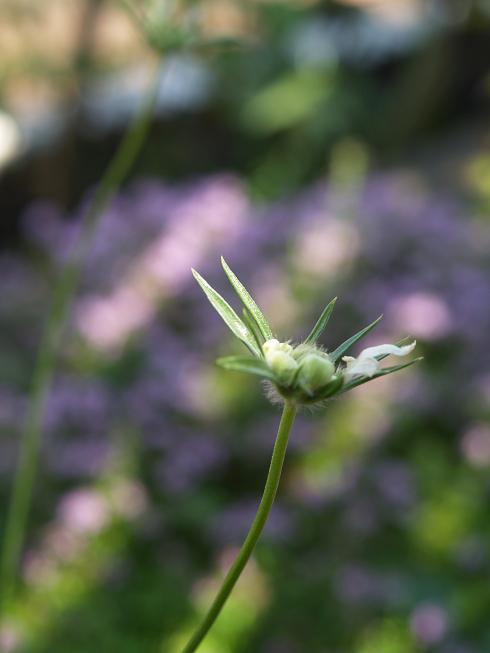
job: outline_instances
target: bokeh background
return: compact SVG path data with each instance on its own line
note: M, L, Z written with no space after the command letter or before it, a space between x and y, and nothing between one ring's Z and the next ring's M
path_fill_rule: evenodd
M204 611L251 523L262 490L279 415L253 379L215 368L215 356L241 351L189 275L192 265L233 302L218 264L221 253L251 290L281 338L302 339L332 296L341 298L322 342L331 348L384 312L384 320L363 346L415 336L424 363L354 390L318 413L300 415L291 442L280 493L261 544L201 653L490 653L490 347L490 120L490 3L486 0L207 0L178 4L162 19L162 2L131 3L94 0L2 0L0 7L0 530L4 521L35 357L55 282L79 235L80 219L148 84L156 60L155 45L167 50L150 135L134 168L101 219L74 299L43 424L42 450L18 587L0 635L4 653L176 653ZM180 34L189 27L213 44L200 48L180 47ZM150 27L143 34L139 22L144 14Z

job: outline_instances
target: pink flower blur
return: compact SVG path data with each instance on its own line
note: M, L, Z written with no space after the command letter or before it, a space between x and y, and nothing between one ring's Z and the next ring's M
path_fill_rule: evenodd
M476 467L485 467L490 465L490 428L484 424L475 424L462 436L461 443L462 452L469 463Z
M410 621L410 628L413 634L420 643L427 645L433 645L439 643L446 635L448 628L448 616L444 609L435 604L429 603L425 603L416 607L411 616Z
M443 300L434 293L421 291L412 293L396 299L390 304L389 315L396 329L401 330L417 338L428 340L435 340L446 335L450 328L451 317L447 306Z

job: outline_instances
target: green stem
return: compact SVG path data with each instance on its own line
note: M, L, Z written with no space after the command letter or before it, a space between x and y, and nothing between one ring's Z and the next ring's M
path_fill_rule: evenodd
M151 123L160 74L159 68L135 118L125 134L98 187L81 224L81 233L74 254L61 273L54 289L52 303L47 319L34 368L20 450L6 522L0 561L0 624L5 600L10 598L14 588L16 572L24 540L39 455L43 415L54 372L56 361L69 308L79 280L82 265L90 248L97 225L104 210L129 171L143 145Z
M284 407L274 447L269 470L262 498L254 520L246 538L215 599L197 630L182 651L182 653L194 653L216 620L246 565L253 551L266 522L274 501L277 492L291 428L294 422L296 411L296 406L287 402Z

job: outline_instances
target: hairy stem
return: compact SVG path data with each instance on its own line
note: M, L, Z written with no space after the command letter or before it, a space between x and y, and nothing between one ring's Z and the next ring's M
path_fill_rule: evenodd
M246 538L216 597L200 625L181 653L194 653L216 620L220 613L251 556L269 515L277 492L290 433L296 414L296 406L287 402L284 407L274 447L268 474L262 498L254 520Z
M16 471L5 525L0 562L0 623L5 602L12 594L15 584L16 571L24 541L39 455L43 415L52 380L67 314L79 280L82 265L90 248L97 225L104 210L128 173L143 145L151 123L160 73L159 68L134 120L128 128L119 147L109 165L82 220L80 237L73 255L62 271L54 288L51 307L47 319L34 367Z

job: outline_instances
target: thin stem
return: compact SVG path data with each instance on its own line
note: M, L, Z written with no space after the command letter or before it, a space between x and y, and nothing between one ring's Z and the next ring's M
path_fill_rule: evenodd
M52 380L58 353L69 308L79 280L82 265L90 248L97 225L104 210L129 171L141 149L150 126L160 77L160 66L137 114L125 134L100 183L82 220L80 237L73 255L64 267L54 288L52 301L34 367L19 455L8 511L0 560L0 622L6 599L10 598L14 588L16 572L24 540L39 455L43 415Z
M266 522L274 501L279 484L289 436L296 414L296 406L287 402L284 407L274 447L268 474L262 498L254 520L246 538L215 599L197 630L182 651L182 653L194 653L216 620L252 554L257 542Z

